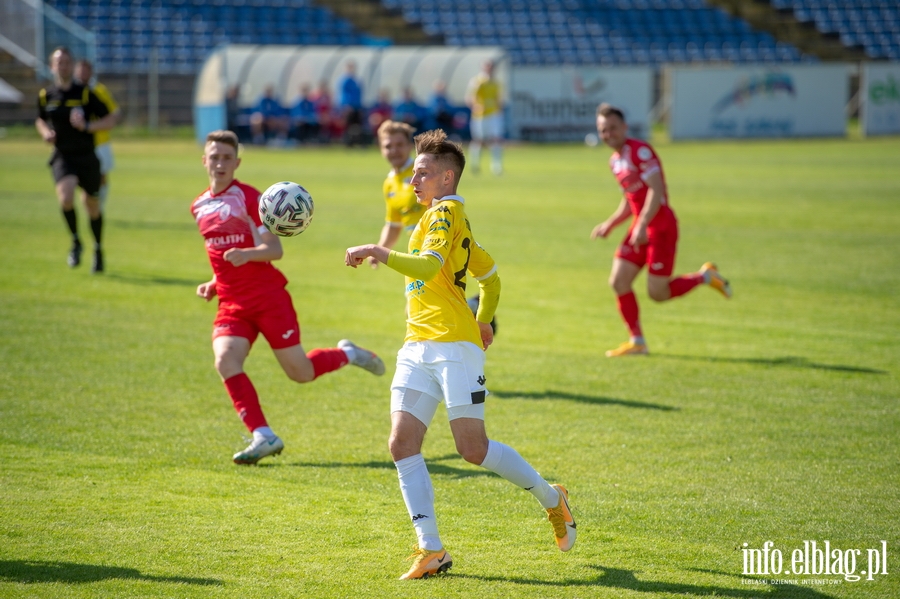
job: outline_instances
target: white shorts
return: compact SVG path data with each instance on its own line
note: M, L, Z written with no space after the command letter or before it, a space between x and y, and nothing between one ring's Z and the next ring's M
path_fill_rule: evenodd
M114 161L112 152L111 143L108 142L95 147L95 153L100 162L101 172L104 175L109 173L114 167Z
M502 113L495 114L481 118L472 118L470 124L470 131L471 135L474 140L480 140L503 139L504 123Z
M450 421L461 417L484 419L484 403L487 392L484 373L485 351L471 342L444 342L424 341L405 344L398 352L396 370L391 386L391 412L403 411L411 414L428 426L433 418L438 405L443 401L446 405Z

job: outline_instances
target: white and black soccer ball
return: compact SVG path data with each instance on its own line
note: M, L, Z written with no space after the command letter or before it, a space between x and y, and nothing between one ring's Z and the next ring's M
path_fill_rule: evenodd
M297 183L285 181L273 184L263 192L259 199L259 212L260 218L266 228L277 236L290 237L298 235L307 229L312 220L314 212L314 203L312 197L306 189Z

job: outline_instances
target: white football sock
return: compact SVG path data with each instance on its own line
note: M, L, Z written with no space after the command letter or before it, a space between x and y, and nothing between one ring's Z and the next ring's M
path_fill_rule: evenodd
M421 453L395 462L398 473L401 492L418 538L419 547L428 550L437 550L443 547L439 537L434 509L434 497L433 488L424 458Z
M491 147L492 161L492 169L496 174L500 174L502 171L502 145L496 144Z
M352 365L356 357L356 349L352 346L347 346L339 348L343 350L348 360Z
M467 162L471 164L477 171L480 167L481 142L472 142L469 147L469 154Z
M488 452L481 466L497 474L516 485L521 487L533 494L545 509L556 507L559 501L559 494L540 475L533 467L521 457L515 449L502 443L493 440L489 440Z
M270 427L266 426L262 427L259 427L254 430L253 433L254 440L261 438L266 439L271 439L276 436Z

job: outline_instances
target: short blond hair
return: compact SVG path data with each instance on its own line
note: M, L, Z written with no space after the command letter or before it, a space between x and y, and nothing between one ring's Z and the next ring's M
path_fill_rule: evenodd
M395 134L402 134L412 143L413 134L415 130L412 126L407 123L387 119L379 126L378 133L377 132L379 140L383 140Z

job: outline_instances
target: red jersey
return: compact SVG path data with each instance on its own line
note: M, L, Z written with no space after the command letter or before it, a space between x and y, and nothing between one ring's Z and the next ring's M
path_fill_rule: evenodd
M661 163L652 147L648 144L639 140L628 138L620 152L614 152L610 159L610 168L621 186L624 196L631 208L632 214L636 217L640 214L643 208L649 188L645 179L654 173L659 173L663 184L663 195L660 208L649 224L648 228L657 228L674 219L674 215L668 203L667 190Z
M224 253L231 248L255 248L250 224L246 219L248 214L259 231L264 231L258 212L259 191L234 179L230 186L216 195L208 188L192 202L191 211L204 238L210 262L216 278L216 291L220 300L239 303L251 302L275 289L282 289L287 285L287 278L269 262L252 262L236 267L224 259Z

